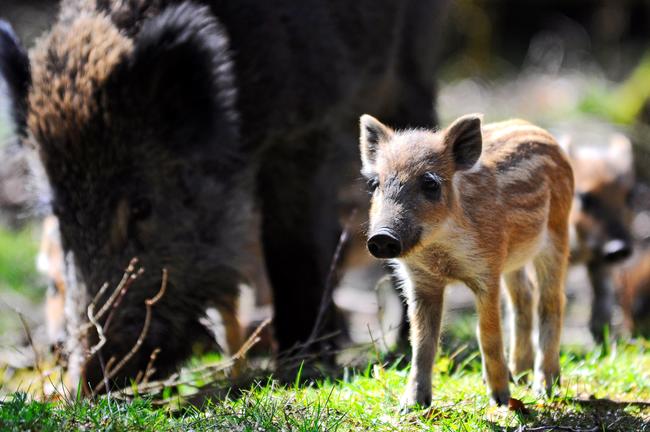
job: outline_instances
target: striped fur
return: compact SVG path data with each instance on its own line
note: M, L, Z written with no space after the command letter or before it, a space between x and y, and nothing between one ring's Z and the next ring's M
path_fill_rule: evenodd
M391 232L403 247L393 261L406 281L405 288L408 300L413 362L407 390L403 402L405 407L430 404L431 398L431 368L439 335L444 287L453 281L462 281L475 293L479 319L478 334L483 359L484 373L490 394L496 403L505 404L509 401L508 374L502 341L499 300L500 278L504 277L513 311L510 365L513 375L518 376L535 366L535 387L549 393L559 377L559 346L564 304L564 281L568 258L568 222L574 187L572 170L567 157L548 132L522 120L513 120L481 126L478 116L464 116L440 132L421 130L394 131L367 115L361 119L361 147L364 174L377 186L372 199L369 236L371 241L375 232ZM534 295L525 265L533 263L539 287L537 310L539 326L537 341L532 340ZM442 179L438 198L424 197L422 180L427 172ZM482 148L477 163L466 164L473 152Z

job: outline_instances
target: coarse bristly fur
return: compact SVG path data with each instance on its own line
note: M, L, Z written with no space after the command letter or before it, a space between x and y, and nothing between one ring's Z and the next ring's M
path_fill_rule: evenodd
M143 325L144 301L158 291L162 268L168 268L170 279L168 295L156 306L155 316L138 361L132 362L122 375L133 378L153 350L160 347L164 354L157 368L163 374L191 352L193 342L209 337L197 320L209 303L227 311L235 308L239 251L236 244L247 235L245 222L251 206L247 193L247 173L233 156L237 150L238 122L233 106L233 80L225 36L207 8L188 4L167 10L145 24L135 39L125 38L105 14L82 14L69 24L56 26L34 51L32 85L29 96L28 126L36 141L53 190L55 215L59 218L64 248L73 251L78 269L91 298L105 280L115 284L127 262L136 255L146 270L117 312L114 322L106 334L108 342L102 351L106 359L126 354ZM86 368L85 382L98 383L102 374L98 355ZM181 295L186 287L192 287L192 295ZM232 227L226 231L217 229L223 225ZM218 171L222 184L213 177ZM213 209L215 201L224 207Z
M505 280L513 312L510 365L513 376L517 377L535 366L535 387L549 392L560 377L559 350L564 301L564 281L568 258L569 215L573 194L573 173L567 157L549 133L524 121L514 120L482 126L480 116L468 115L458 119L443 131L414 130L394 131L368 115L361 118L361 152L363 172L373 190L368 245L372 255L393 261L405 281L409 319L411 324L412 366L403 404L405 408L431 404L431 371L439 336L445 286L454 281L464 282L475 294L478 313L478 337L481 349L484 374L491 398L500 405L509 401L508 374L502 341L499 292L501 275ZM538 338L533 342L533 289L524 266L530 262L534 265L539 287L537 306Z
M115 385L123 385L146 367L151 353L160 348L154 367L162 376L188 357L195 344L211 337L199 322L206 308L214 304L236 329L236 299L252 236L260 236L274 299L274 328L280 351L291 351L312 335L339 235L337 191L359 171L354 145L357 113L372 110L401 127L433 126L434 49L445 0L294 2L267 3L256 0L218 0L194 2L178 0L63 0L57 25L31 49L29 62L9 27L0 27L0 64L12 87L11 97L18 133L37 148L52 189L52 207L59 224L68 277L66 284L82 291L78 296L66 288L66 322L78 323L90 300L106 280L114 286L129 260L136 255L146 272L130 288L113 315L101 352L85 368L85 384L92 387L103 379L101 360L120 359L132 348L143 326L146 300L159 290L162 268L168 268L169 284L164 298L154 306L151 326L142 346L115 378ZM343 329L330 308L326 307L321 335ZM15 79L31 63L27 88ZM253 213L260 213L261 234L253 231ZM328 341L309 347L314 350L330 346ZM232 349L237 349L236 334L231 332ZM95 344L96 334L80 344Z

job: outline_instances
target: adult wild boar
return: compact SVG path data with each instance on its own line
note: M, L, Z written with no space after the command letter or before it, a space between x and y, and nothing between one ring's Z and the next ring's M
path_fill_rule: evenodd
M119 386L145 368L152 350L162 348L155 365L159 374L168 373L190 354L193 343L207 335L198 321L209 304L233 318L253 210L259 209L265 260L274 295L275 330L280 350L287 351L309 338L316 322L329 268L339 236L337 193L339 186L355 175L354 137L358 112L370 111L398 127L430 125L433 121L433 53L443 1L303 1L207 0L196 2L165 0L64 0L57 23L30 53L29 60L7 24L0 26L0 70L8 83L18 132L37 147L52 188L52 208L59 220L63 247L74 264L74 280L86 295L73 298L78 316L106 280L115 285L126 263L136 255L147 272L131 287L114 315L101 354L86 365L86 382L94 385L103 379L99 358L121 357L133 346L144 324L144 302L159 290L162 268L168 268L169 282L165 296L155 306L148 335L137 353L114 378ZM328 332L337 326L330 313L321 331Z

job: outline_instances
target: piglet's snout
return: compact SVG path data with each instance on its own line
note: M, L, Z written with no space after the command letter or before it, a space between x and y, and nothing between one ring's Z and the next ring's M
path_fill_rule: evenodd
M617 262L623 260L627 258L631 255L632 249L630 242L620 239L616 239L606 242L603 246L602 252L605 260L612 263Z
M401 254L403 249L401 241L395 233L388 229L384 228L376 231L368 238L367 245L369 251L374 257L383 259L396 258Z

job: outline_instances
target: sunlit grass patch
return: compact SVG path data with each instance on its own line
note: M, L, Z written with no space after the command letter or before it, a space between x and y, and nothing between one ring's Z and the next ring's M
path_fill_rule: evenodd
M563 382L553 399L539 398L526 386L511 386L512 396L525 402L527 412L510 411L505 407L495 407L490 402L481 377L480 360L476 355L462 359L445 353L437 360L434 375L434 394L432 408L403 415L399 413L399 398L405 386L408 370L397 363L370 364L362 370L345 369L340 377L304 382L300 379L283 384L271 378L263 378L241 391L234 391L221 398L206 398L199 404L168 403L160 405L158 400L138 398L128 403L104 396L94 401L63 401L52 403L35 402L21 394L15 394L0 406L0 430L57 430L64 425L67 430L170 430L297 431L405 431L438 430L449 431L550 429L557 426L563 430L650 430L650 344L646 341L614 343L608 350L598 349L589 352L569 347L562 354ZM184 397L177 391L167 393L167 397L179 401Z

